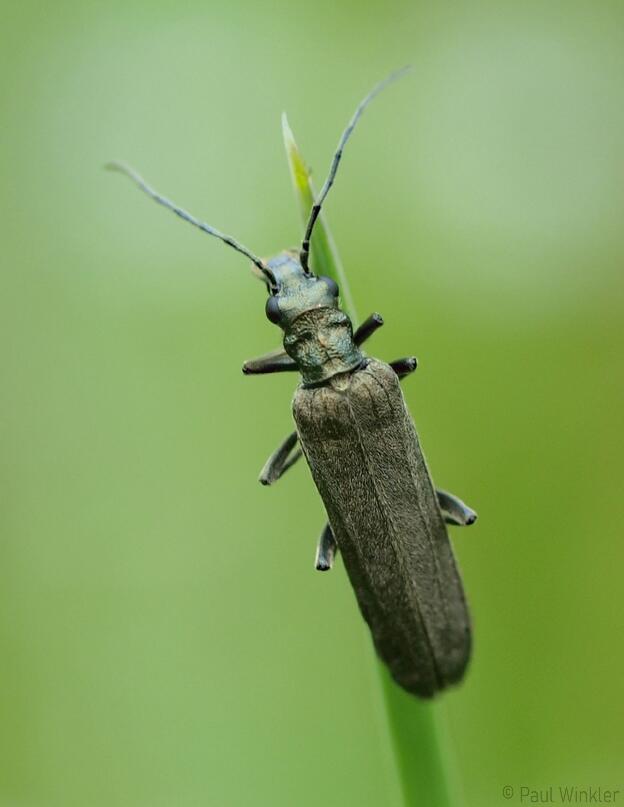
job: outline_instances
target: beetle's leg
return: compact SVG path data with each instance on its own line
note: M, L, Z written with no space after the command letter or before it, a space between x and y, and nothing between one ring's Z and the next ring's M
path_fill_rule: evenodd
M328 522L324 528L319 540L316 554L315 565L316 569L320 571L326 571L331 569L336 555L338 551L338 546L331 527Z
M244 374L264 374L269 373L295 371L298 369L296 363L285 351L280 349L251 360L245 362L242 369Z
M401 379L413 372L417 367L417 358L412 356L399 359L390 362L390 366L400 379Z
M298 436L296 431L290 434L269 458L265 464L259 476L259 481L264 485L270 485L277 481L288 469L298 461L302 455L302 451L298 446Z
M437 497L445 522L452 525L459 526L467 526L473 524L477 518L477 513L469 507L461 500L457 497L443 490L436 490Z
M353 339L356 345L359 346L365 342L374 332L384 324L383 318L377 313L373 313L358 327L354 334Z
M301 458L302 452L300 448L294 449L298 442L297 431L290 434L269 458L261 471L259 479L263 485L270 485L277 481L285 472ZM416 369L417 362L414 356L397 360L390 365L401 379ZM273 361L277 353L273 353L252 362L247 362L243 368L244 372L272 372L291 369L290 367L283 367L267 369L255 369L266 359ZM253 363L254 369L250 370L244 369ZM373 319L376 315L372 315L367 322Z
M459 499L451 494L438 490L436 493L446 522L458 526L466 526L474 523L477 517L476 513ZM338 546L329 523L326 523L318 543L315 564L317 570L326 571L332 568L338 550Z

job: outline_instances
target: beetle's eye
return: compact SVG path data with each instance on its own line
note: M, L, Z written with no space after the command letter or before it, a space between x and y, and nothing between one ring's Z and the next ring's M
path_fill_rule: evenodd
M267 300L265 308L266 315L269 320L270 321L275 324L279 323L281 316L278 300L276 296L271 295Z
M338 297L339 293L339 288L335 281L331 278L326 276L319 276L319 280L323 281L327 287L330 294L334 297Z

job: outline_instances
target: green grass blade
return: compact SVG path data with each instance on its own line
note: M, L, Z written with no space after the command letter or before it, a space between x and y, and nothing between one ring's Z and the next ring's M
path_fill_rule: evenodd
M378 662L380 681L393 751L406 807L454 807L459 803L455 796L457 789L451 773L451 767L440 704L422 702L407 694L394 683L383 664ZM315 228L311 244L312 266L315 273L332 277L340 287L343 308L356 326L355 308L344 269L324 215L322 212ZM282 118L283 135L293 186L304 226L315 198L309 171L284 114Z
M385 666L378 662L381 681L388 719L388 724L405 802L410 807L425 805L429 807L454 807L460 803L458 796L459 788L454 774L449 742L447 738L442 704L438 702L423 702L410 695L395 684Z
M315 274L328 276L335 280L340 289L342 306L353 322L355 328L358 324L355 307L346 276L336 245L327 225L322 211L315 226L311 242L312 268ZM292 181L304 227L315 198L315 194L309 171L294 138L285 113L282 114L282 132Z

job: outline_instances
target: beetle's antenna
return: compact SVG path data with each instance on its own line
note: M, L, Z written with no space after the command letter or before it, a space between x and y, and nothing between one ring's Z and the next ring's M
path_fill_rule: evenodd
M406 66L394 72L374 87L364 99L360 102L347 127L342 134L332 161L328 175L322 188L317 201L312 207L306 228L300 252L300 259L301 265L305 272L309 273L308 263L310 248L310 241L313 229L324 201L334 181L343 152L344 148L352 133L358 121L368 104L388 85L396 80L410 70L412 66Z
M138 173L131 168L120 162L110 162L105 167L109 170L117 171L129 177L138 187L155 201L173 212L181 218L210 235L215 236L237 251L250 259L268 281L272 282L265 263L248 249L233 238L223 233L209 225L199 220L183 209L150 187Z

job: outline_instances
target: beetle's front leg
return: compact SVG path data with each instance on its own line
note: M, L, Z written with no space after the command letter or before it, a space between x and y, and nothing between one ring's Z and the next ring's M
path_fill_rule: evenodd
M377 313L373 313L357 328L353 336L353 340L357 346L361 346L374 333L384 324L383 318ZM401 380L412 372L417 368L417 358L412 356L395 360L389 364Z
M477 513L464 503L462 500L450 493L442 490L436 490L438 500L445 522L448 524L456 526L468 526L474 523L477 519Z
M246 361L243 365L242 370L244 374L262 374L278 372L290 372L298 369L295 361L283 350L276 350L257 358Z
M299 460L302 455L301 449L298 445L298 436L296 430L290 434L269 458L265 464L259 476L259 481L264 485L270 485L277 481L287 470Z
M357 346L361 346L374 332L384 324L383 318L377 313L373 313L357 328L353 335L354 342Z

